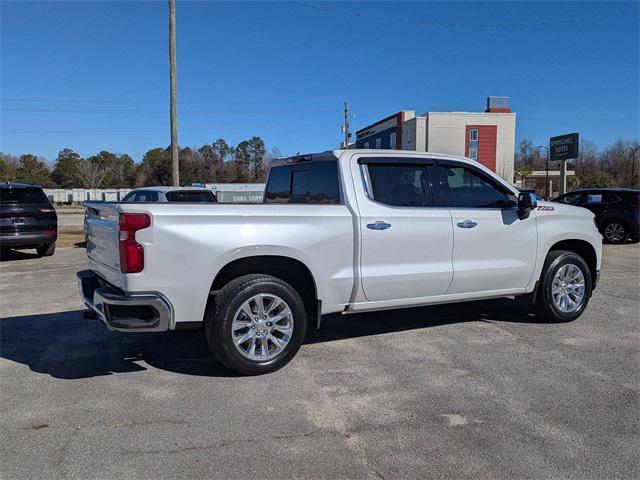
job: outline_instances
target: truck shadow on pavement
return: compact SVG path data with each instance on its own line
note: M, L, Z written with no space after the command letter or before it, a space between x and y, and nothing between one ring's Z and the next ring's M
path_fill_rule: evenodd
M149 366L171 372L189 375L220 377L236 376L211 358L203 331L132 334L110 332L96 320L84 320L81 310L65 312L2 318L0 322L0 357L29 367L32 371L47 374L59 379L79 379L121 373L144 371ZM321 329L309 328L305 344L311 344L411 330L474 321L537 323L537 318L529 314L522 304L508 298L479 302L345 315L330 315L323 317Z

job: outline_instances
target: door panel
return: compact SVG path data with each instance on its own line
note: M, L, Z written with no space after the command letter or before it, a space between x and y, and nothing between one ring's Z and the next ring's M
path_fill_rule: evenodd
M453 277L452 257L453 247L453 229L449 209L430 207L432 198L424 165L400 165L396 156L394 166L375 165L370 169L365 165L353 167L354 179L366 179L369 189L357 198L360 212L361 249L361 276L364 293L368 301L382 301L444 295Z
M528 284L535 265L537 245L537 232L535 212L531 212L527 218L520 219L513 195L486 172L466 164L453 161L440 163L429 170L436 198L436 204L448 206L451 214L454 233L453 262L454 277L447 294L460 294L525 288Z
M370 301L378 301L431 296L444 294L449 286L453 277L452 258L453 237L450 213L445 209L434 209L426 208L406 209L386 207L381 205L367 205L365 214L361 214L360 226L362 234L361 273L365 296ZM371 229L366 226L377 222L385 222L391 226L383 230Z
M533 211L527 219L519 220L516 209L465 209L451 208L454 231L454 246L453 257L454 279L447 293L452 294L520 288L527 286L535 266L537 243L537 232L535 215ZM459 227L466 221L477 223L471 228Z

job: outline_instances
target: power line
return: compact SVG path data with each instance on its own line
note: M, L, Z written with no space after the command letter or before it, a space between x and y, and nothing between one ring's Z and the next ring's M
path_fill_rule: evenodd
M405 18L387 17L344 11L295 1L291 1L290 4L300 7L303 7L329 13L375 21L399 24L406 24L424 27L469 28L508 28L531 27L568 24L586 22L598 20L614 16L636 15L638 12L632 11L609 12L604 14L585 17L575 17L557 20L534 22L498 23L488 23L484 24L449 22L433 22L414 20Z
M163 110L118 109L92 109L56 107L41 107L37 108L23 107L1 107L0 111L13 112L58 113L78 113L101 114L154 114L167 113ZM339 109L320 109L298 108L290 109L262 110L240 110L236 109L230 110L185 110L180 113L197 114L218 114L222 115L245 114L266 114L289 113L304 113L308 112L321 113L338 113Z
M147 133L166 132L166 129L116 129L112 130L99 129L95 130L26 130L0 131L0 135L11 134L55 134L78 133ZM184 132L214 132L217 130L231 130L254 129L286 128L290 128L292 124L272 124L267 125L229 126L214 126L209 128L181 129ZM295 126L299 128L333 128L333 124L296 124Z
M0 101L13 103L17 102L36 103L55 103L102 104L165 104L167 100L139 100L125 99L121 100L113 99L68 99L40 98L27 98L23 97L19 98L1 97ZM240 103L272 103L276 104L289 103L300 104L300 99L269 99L261 98L257 99L243 98L232 98L226 97L223 99L180 100L179 104L208 104L213 103L218 104L226 102L235 104ZM317 103L325 104L334 102L334 99L318 100Z

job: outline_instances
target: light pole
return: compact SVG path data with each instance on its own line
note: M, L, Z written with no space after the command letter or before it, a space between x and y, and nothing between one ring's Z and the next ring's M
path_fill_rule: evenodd
M537 149L544 148L546 151L546 164L545 185L545 200L548 200L549 192L548 193L549 185L549 148L546 146L538 146Z

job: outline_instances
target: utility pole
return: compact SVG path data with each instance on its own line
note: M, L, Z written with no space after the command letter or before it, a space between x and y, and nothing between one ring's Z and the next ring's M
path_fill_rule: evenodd
M172 175L172 180L173 186L179 186L179 165L178 156L179 154L177 124L177 92L176 69L175 10L175 0L169 0L169 45L170 67L170 112L171 134Z
M350 135L349 130L349 117L347 101L345 99L344 106L344 122L343 126L344 138L344 149L348 149L349 143L349 139Z
M640 146L636 146L632 148L632 158L631 173L630 188L634 188L635 172L635 161L636 153L640 147Z

